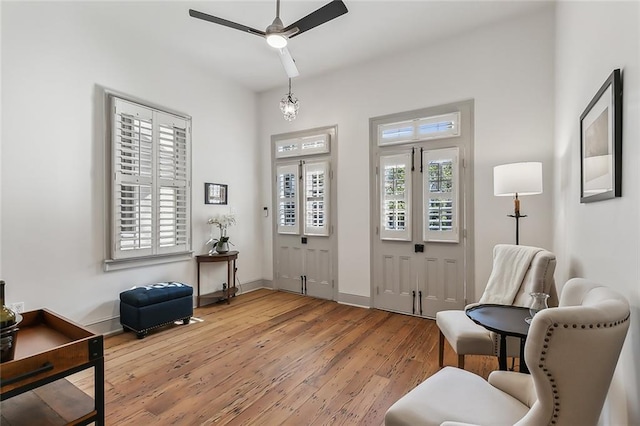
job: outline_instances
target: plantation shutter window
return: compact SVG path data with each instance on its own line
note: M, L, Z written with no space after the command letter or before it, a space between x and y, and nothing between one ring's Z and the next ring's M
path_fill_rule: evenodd
M394 155L381 156L379 169L380 195L381 204L380 209L380 239L385 240L392 240L411 241L411 152Z
M423 198L424 202L423 209L423 240L433 242L450 242L455 243L459 242L458 195L459 167L458 162L458 148L449 148L445 149L431 150L423 152L423 163L427 166L423 176Z
M320 161L322 162L306 163L303 164L305 189L304 196L305 221L304 228L304 235L329 236L329 190L330 186L329 171L329 161Z
M111 95L112 117L111 135L113 180L112 187L111 236L111 260L118 260L190 252L190 215L190 119L177 116Z
M277 229L279 234L299 234L299 225L298 221L299 207L298 202L299 168L299 164L290 164L286 165L281 165L277 167L277 182L278 224Z

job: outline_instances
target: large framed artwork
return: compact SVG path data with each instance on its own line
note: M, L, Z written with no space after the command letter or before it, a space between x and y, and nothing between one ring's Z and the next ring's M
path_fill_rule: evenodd
M584 203L603 200L621 196L622 158L622 89L621 74L619 69L615 69L596 94L580 117L580 124L581 138L580 142L581 174L581 189L580 202Z

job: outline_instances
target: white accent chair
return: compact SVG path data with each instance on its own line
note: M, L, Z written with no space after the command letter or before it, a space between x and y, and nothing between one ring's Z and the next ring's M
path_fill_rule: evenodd
M458 368L464 368L464 355L480 355L499 356L499 336L472 321L463 310L447 310L436 313L436 322L439 329L439 366L443 367L445 338L458 356ZM556 265L556 256L551 252L540 248L533 258L522 280L512 305L528 307L532 301L530 293L535 292L549 293L548 305L553 308L559 303L554 278L554 273ZM507 342L507 357L520 357L520 344L519 339L508 337ZM523 247L504 244L495 245L493 252L493 269L502 268L498 261L500 250L509 250L515 247ZM478 304L469 304L465 309Z
M598 421L629 326L630 310L627 300L614 290L581 278L575 278L567 282L562 292L559 307L542 310L533 319L525 346L525 358L531 374L506 371L493 371L487 381L473 373L453 367L446 367L427 379L390 407L385 416L385 426L445 425L450 426L464 424L534 426L543 425L596 425Z

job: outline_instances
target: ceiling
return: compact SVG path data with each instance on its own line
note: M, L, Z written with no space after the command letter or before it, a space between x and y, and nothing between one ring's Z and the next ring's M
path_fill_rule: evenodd
M522 1L511 0L491 1L474 0L468 1L447 0L443 1L380 1L344 0L348 13L290 40L289 49L300 71L299 80L398 52L408 50L511 17L534 12L549 2L544 0ZM237 1L182 1L115 3L118 7L106 7L99 12L102 18L107 17L119 27L128 29L144 40L167 48L180 57L184 55L214 73L225 76L252 90L259 92L287 85L287 77L276 52L260 37L190 17L187 10L192 9L263 30L272 22L275 16L275 0ZM330 0L281 0L281 19L286 26L326 4Z

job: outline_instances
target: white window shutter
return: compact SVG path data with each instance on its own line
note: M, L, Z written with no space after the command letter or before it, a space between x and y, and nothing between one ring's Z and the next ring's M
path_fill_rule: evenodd
M157 132L157 171L158 205L157 209L158 253L163 254L168 253L183 252L188 250L190 222L190 195L188 177L190 175L188 158L190 158L189 147L187 141L188 129L186 120L177 118L168 114L156 112Z
M303 166L304 196L304 234L316 236L329 236L330 188L330 164L328 160L315 162L305 162Z
M380 194L380 239L385 240L411 241L411 208L412 177L411 168L411 152L401 154L381 156L379 172Z
M298 164L278 165L276 172L277 174L277 201L278 205L277 232L281 234L300 234L299 213L299 188L300 184Z
M423 163L425 167L423 174L423 240L429 242L446 242L455 243L459 242L459 219L458 215L459 185L459 148L451 148L423 151Z

